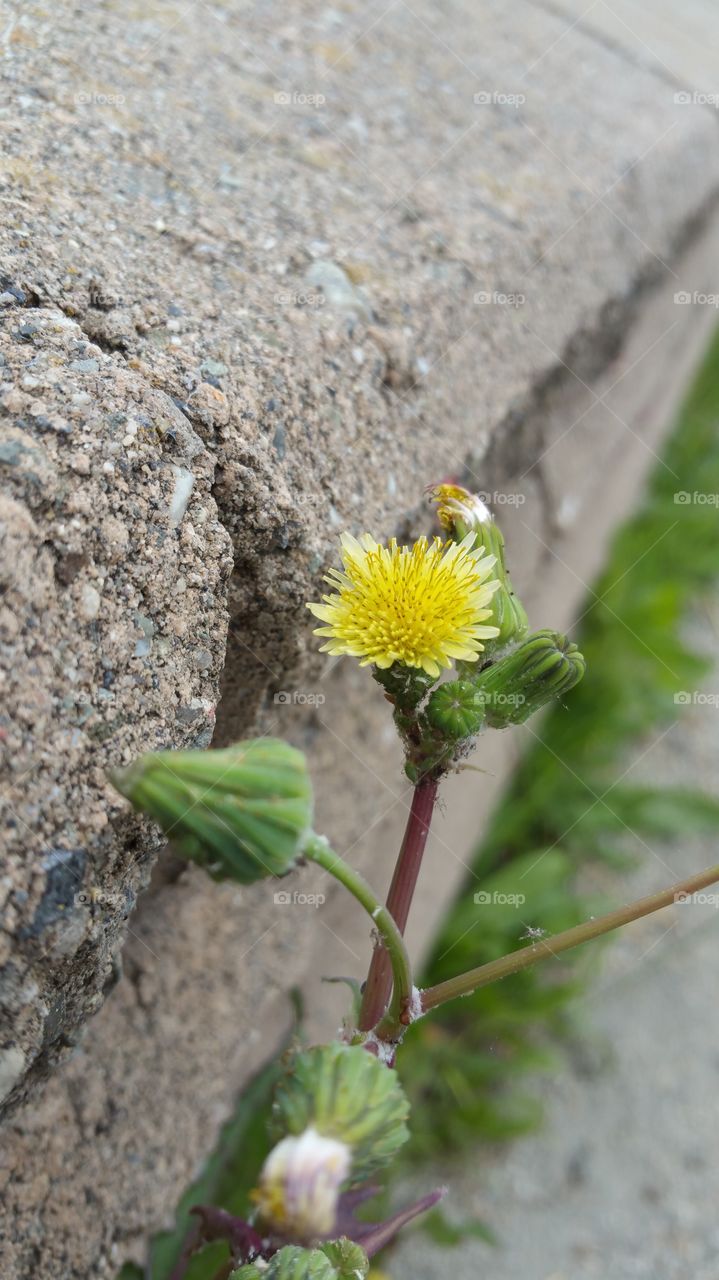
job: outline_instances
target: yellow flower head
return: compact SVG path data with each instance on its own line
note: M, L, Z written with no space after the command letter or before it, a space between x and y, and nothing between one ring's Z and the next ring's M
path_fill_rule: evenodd
M325 579L336 592L308 605L313 614L327 625L316 629L315 634L329 638L321 649L334 655L347 654L360 658L361 665L373 664L384 669L397 662L423 670L432 677L440 676L440 667L451 668L454 660L475 661L483 647L480 640L498 635L496 626L484 625L492 613L490 602L500 583L491 577L496 558L473 546L474 532L458 543L421 538L411 547L398 545L394 538L388 548L377 544L368 533L358 540L346 532L341 539L344 570L332 569Z

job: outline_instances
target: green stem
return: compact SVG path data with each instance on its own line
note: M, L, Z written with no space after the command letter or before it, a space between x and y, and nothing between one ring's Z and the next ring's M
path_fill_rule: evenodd
M456 998L472 994L476 990L595 938L674 903L681 896L689 896L719 880L719 865L715 865L680 882L669 888L550 937L544 938L532 945L485 964L422 992L422 1009L426 1012Z
M320 866L331 874L350 892L369 914L390 959L393 982L392 997L385 1016L374 1030L379 1039L396 1039L402 1030L401 1016L412 999L413 987L410 963L403 937L390 912L380 903L364 878L333 851L324 837L312 834L303 850L304 857Z

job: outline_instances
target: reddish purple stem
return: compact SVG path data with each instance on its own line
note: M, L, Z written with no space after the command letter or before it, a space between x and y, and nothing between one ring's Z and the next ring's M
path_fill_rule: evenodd
M421 865L438 790L438 781L432 777L416 784L405 831L386 904L400 931L404 933ZM384 947L378 946L373 955L365 988L360 1017L360 1030L367 1031L375 1027L384 1013L390 997L392 984L392 972L388 953Z

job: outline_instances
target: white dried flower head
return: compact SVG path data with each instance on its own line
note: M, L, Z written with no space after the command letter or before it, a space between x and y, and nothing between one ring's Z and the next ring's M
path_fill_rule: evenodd
M254 1197L262 1222L288 1239L305 1243L329 1234L334 1227L340 1190L350 1171L351 1151L345 1143L321 1135L310 1126L301 1135L284 1137L272 1150L265 1161Z

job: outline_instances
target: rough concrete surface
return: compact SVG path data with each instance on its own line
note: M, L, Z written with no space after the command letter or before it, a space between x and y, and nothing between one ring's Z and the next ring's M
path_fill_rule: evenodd
M449 1255L456 1280L517 1280L716 1280L719 1240L715 1209L719 1187L716 1155L719 1133L716 1093L719 1065L719 1029L714 1013L717 976L717 893L712 890L630 926L615 938L603 954L596 980L581 1002L585 1034L562 1066L541 1085L547 1112L544 1130L503 1150L441 1172L452 1188L447 1210L459 1220L478 1216L498 1234L496 1249L468 1239ZM719 731L718 668L696 702L666 731L640 744L626 764L636 784L700 787L715 793ZM634 899L715 862L716 840L692 835L676 846L630 839L635 848L639 870L610 889L616 901ZM448 1256L417 1234L401 1243L387 1267L396 1280L435 1280ZM696 626L692 637L708 654L716 654L717 608ZM607 891L606 875L594 888Z
M615 521L626 510L712 318L708 306L673 304L676 290L709 290L715 278L713 202L719 176L714 113L674 103L678 81L543 7L469 4L376 6L20 3L10 0L0 28L3 63L0 262L2 535L10 549L3 568L7 845L3 877L0 1093L15 1106L61 1057L66 1063L31 1109L15 1110L4 1133L2 1176L7 1179L3 1276L107 1277L167 1216L259 1051L286 1020L284 993L311 968L362 970L368 933L334 896L323 911L278 909L265 885L239 896L163 860L131 923L118 984L126 918L157 854L157 838L109 792L103 768L146 747L206 741L220 690L215 743L255 731L285 733L308 750L320 785L318 824L381 884L408 802L381 697L351 663L328 666L317 654L303 602L317 593L341 528L407 536L431 527L421 489L451 471L489 492L510 527L518 583L527 585L537 624L566 623ZM467 858L479 804L439 827L432 870L434 915ZM311 1025L326 1035L337 1006L315 1000ZM114 984L114 995L73 1051L82 1024Z
M210 743L227 621L224 586L231 563L230 545L210 493L215 463L172 400L91 344L76 322L55 308L9 307L12 317L0 336L0 465L4 487L0 502L2 553L2 735L4 847L2 888L3 928L0 938L0 1000L12 1040L0 1049L0 1097L9 1097L26 1070L38 1076L74 1038L87 1013L97 1008L118 975L118 942L159 843L112 801L103 770L118 759L131 760L142 748L172 742Z

